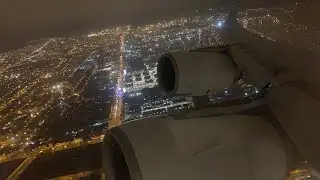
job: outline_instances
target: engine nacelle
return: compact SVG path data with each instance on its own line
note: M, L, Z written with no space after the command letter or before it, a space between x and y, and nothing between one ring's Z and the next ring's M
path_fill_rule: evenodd
M158 79L160 87L164 89L167 93L172 94L190 94L194 96L198 96L205 95L210 90L222 90L225 88L229 88L234 81L237 78L238 72L231 58L225 54L214 52L216 53L206 52L196 52L188 51L186 52L174 52L165 54L161 56L158 62Z
M204 180L214 179L223 180L270 180L283 179L286 173L287 167L287 155L281 138L271 124L267 123L265 119L257 116L235 115L205 118L198 118L181 120L163 119L148 119L131 122L111 129L105 136L103 147L103 170L108 180L174 180L178 179L191 180L199 179Z

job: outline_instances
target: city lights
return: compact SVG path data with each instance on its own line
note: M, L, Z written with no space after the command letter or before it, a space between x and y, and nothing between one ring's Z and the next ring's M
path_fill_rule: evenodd
M225 24L227 14L212 11L209 15L190 17L181 17L152 24L137 26L120 26L86 34L67 37L57 37L37 40L19 49L0 54L0 79L3 86L0 96L0 121L1 137L0 162L8 161L13 157L23 158L30 153L34 155L76 147L93 143L101 142L102 130L106 128L107 123L96 124L99 120L109 121L111 114L124 110L124 119L131 119L163 114L193 107L192 98L184 97L169 98L153 92L157 90L157 59L159 55L167 52L225 45L220 33ZM290 11L280 9L249 9L239 13L237 21L246 29L271 40L289 40L291 35L297 32L310 31L306 26L294 24L287 19L281 19L281 17L290 17ZM308 35L302 43L310 50L320 46L312 37ZM226 89L220 93L224 95L212 97L216 102L234 92ZM247 92L241 91L241 96L248 96L259 93L259 90L254 89ZM91 129L95 123L95 128L101 127L98 132ZM58 135L52 132L54 128L58 131ZM152 93L145 92L146 89L151 89ZM125 107L120 111L116 107ZM90 131L95 133L96 140ZM121 106L122 100L126 101Z
M223 26L223 22L219 21L217 23L217 27L219 27L219 28Z

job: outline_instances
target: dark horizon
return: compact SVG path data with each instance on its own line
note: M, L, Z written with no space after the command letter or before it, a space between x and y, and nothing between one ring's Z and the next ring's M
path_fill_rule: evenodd
M197 9L201 11L211 8L220 7L230 8L234 5L245 8L266 7L270 7L282 5L295 4L289 0L284 0L280 2L276 0L243 0L240 2L233 0L224 1L220 0L211 1L211 0L193 1L190 0L186 1L179 0L151 1L141 0L134 2L127 0L106 2L101 0L94 2L68 0L67 2L62 0L46 2L35 0L26 2L24 1L19 2L13 1L3 2L0 9L1 28L0 29L0 38L2 42L0 45L0 53L19 48L24 46L28 41L57 36L62 36L77 33L82 33L104 28L120 25L129 24L137 25L151 23L157 20L167 19L184 14L187 15L192 14Z

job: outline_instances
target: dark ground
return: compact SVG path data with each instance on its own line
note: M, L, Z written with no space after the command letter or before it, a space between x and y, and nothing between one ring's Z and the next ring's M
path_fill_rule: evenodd
M23 179L32 179L32 180L53 178L70 174L74 174L80 172L99 169L102 167L102 161L101 144L95 144L91 145L58 152L53 154L49 154L41 156L35 159L29 167L21 174L20 178Z
M0 180L7 178L24 160L25 159L17 159L19 160L15 160L3 163L0 164Z

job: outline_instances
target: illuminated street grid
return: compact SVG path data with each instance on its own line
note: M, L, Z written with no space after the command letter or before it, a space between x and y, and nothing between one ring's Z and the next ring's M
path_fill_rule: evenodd
M192 107L192 99L184 97L166 98L155 98L146 97L145 88L154 88L156 84L156 60L162 53L171 51L192 49L211 46L224 45L219 32L227 15L209 10L210 15L190 17L181 17L171 20L139 27L127 26L112 28L79 36L44 39L30 42L26 47L0 54L0 162L62 150L99 142L103 139L103 132L107 128L109 120L116 119L115 126L125 117L136 118L168 112L168 108L178 109ZM272 40L289 40L294 33L287 34L282 32L295 32L308 31L310 35L319 32L300 25L294 25L291 21L291 10L279 9L251 9L240 13L239 20L246 29L259 34ZM312 38L307 37L303 42L311 49L320 47ZM132 108L129 101L133 98L143 99L137 107ZM244 96L251 95L247 92Z
M250 9L239 13L239 22L248 30L261 36L273 41L284 41L294 45L298 45L298 46L307 50L314 50L320 47L320 30L314 27L309 27L305 25L301 24L295 24L292 14L299 6L285 9L284 8L264 9Z

